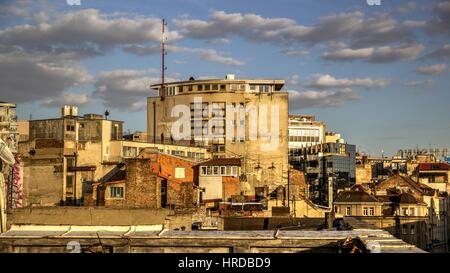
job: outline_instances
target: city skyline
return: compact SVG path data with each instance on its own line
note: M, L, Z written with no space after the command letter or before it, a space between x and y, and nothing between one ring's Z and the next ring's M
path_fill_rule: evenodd
M153 1L149 4L138 2L81 1L81 5L67 5L66 1L9 1L0 8L0 84L3 88L1 99L18 105L17 110L19 119L57 117L62 104L78 104L81 113L102 113L108 108L112 119L125 120L125 129L146 131L146 97L156 95L148 86L160 82L160 35L162 17L168 21L167 62L167 80L185 80L192 76L196 78L222 78L229 72L241 79L264 78L282 79L286 81L285 90L289 91L289 114L312 114L327 124L327 130L339 132L350 143L355 144L358 149L374 155L392 155L399 149L416 148L444 148L449 146L446 138L450 133L448 101L450 46L449 39L450 19L450 1L382 1L381 6L370 6L364 1L341 1L337 3L325 1L279 1L272 3L229 1Z

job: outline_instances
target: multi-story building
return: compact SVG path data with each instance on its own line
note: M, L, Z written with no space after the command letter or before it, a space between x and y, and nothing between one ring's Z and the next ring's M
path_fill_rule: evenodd
M239 180L248 182L253 192L254 188L268 186L272 189L278 186L287 184L288 162L288 93L281 90L285 80L259 80L235 79L233 75L228 75L225 79L194 80L166 83L163 90L161 84L156 84L151 87L158 92L158 97L148 97L147 102L148 132L149 142L158 143L181 143L185 145L207 147L214 157L237 157L242 158L242 172Z
M309 198L318 205L331 206L338 189L349 187L355 183L355 158L356 150L355 145L340 143L326 143L302 148L295 152L298 155L289 162L295 167L305 172L307 181L309 185Z
M289 115L289 149L290 151L294 149L324 143L325 141L325 123L320 121L315 121L315 116L309 115Z
M103 115L93 114L87 114L78 117L78 107L63 107L61 118L29 121L28 139L20 143L19 148L23 157L24 189L25 206L48 206L60 204L83 204L84 190L89 188L92 183L100 180L121 164L128 158L135 158L140 151L147 147L157 148L159 152L200 160L209 158L209 154L205 148L157 144L122 140L123 121L107 120Z
M422 200L418 199L409 193L396 190L385 190L383 194L380 190L377 195L371 194L358 187L357 189L343 191L338 194L334 202L334 208L335 212L343 215L345 219L353 218L370 224L388 231L395 236L419 247L426 250L430 250L431 237L429 236L428 229L429 224L427 214L427 205Z

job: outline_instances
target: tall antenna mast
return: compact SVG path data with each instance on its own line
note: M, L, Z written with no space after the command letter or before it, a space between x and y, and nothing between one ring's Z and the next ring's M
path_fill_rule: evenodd
M165 62L165 57L166 53L165 48L165 43L166 39L165 34L165 27L167 24L168 23L164 20L166 19L162 19L162 37L161 41L162 55L161 77L161 100L164 100L165 96L165 69L166 71Z

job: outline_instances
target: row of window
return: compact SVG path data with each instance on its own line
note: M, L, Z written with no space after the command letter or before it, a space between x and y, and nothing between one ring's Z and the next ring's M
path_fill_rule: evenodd
M363 215L366 216L374 216L375 214L375 208L373 207L363 207ZM352 216L352 208L349 206L345 208L345 216ZM339 207L335 206L335 212L338 212L338 208Z
M238 167L236 166L202 166L201 169L201 173L200 171L201 176L237 176L238 174Z
M313 142L318 143L319 141L319 137L317 136L289 136L289 141L292 142Z
M246 91L246 84L221 84L215 83L217 84L194 84L178 86L171 86L165 87L165 95L175 95L178 93L197 91L228 91L226 90L235 91ZM250 84L249 87L250 91L257 91L263 93L267 93L272 91L273 87L270 85L260 85Z
M180 150L166 150L166 152L162 149L158 149L159 152L177 156L192 158L200 159L205 157L205 153L178 151ZM138 154L138 149L140 152L143 148L140 149L136 147L132 147L124 146L122 152L122 156L124 157L133 158L137 156Z
M416 209L414 208L402 208L401 212L401 216L416 216Z

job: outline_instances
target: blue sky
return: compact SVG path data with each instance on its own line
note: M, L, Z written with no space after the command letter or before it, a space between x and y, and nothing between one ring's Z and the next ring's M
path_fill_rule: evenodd
M81 113L110 111L112 119L125 120L125 128L133 131L146 129L145 97L153 94L147 85L159 81L160 56L159 52L160 20L164 17L168 22L168 41L167 72L169 80L186 79L190 76L222 78L226 73L234 73L239 78L274 78L287 80L285 88L290 92L290 113L314 114L326 123L329 130L337 131L361 150L374 155L395 153L400 148L430 147L437 148L449 147L450 125L450 70L450 1L381 1L381 6L368 6L365 0L311 1L204 1L196 0L174 1L119 1L81 0L81 5L67 5L66 0L50 1L19 0L15 1L4 1L0 8L0 99L17 103L19 119L27 119L31 113L33 119L59 116L59 106L66 103L79 105Z

